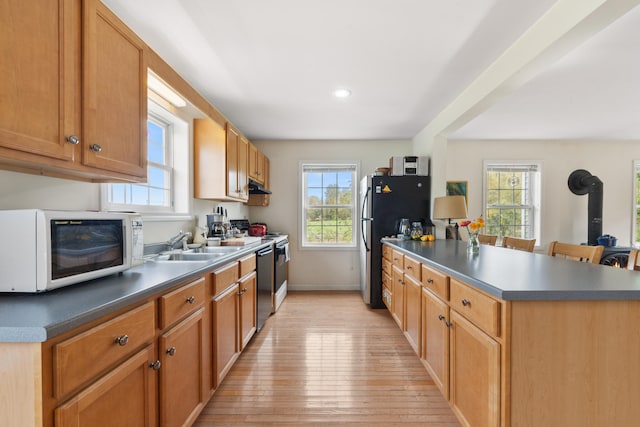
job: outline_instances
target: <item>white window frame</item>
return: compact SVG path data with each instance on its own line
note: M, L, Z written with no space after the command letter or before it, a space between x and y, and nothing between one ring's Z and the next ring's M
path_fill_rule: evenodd
M358 194L357 196L359 171L360 166L358 161L342 161L338 162L326 161L299 161L299 168L300 195L299 212L299 232L301 237L299 241L299 249L306 250L320 249L343 250L355 250L358 246ZM351 203L347 206L352 210L351 217L352 228L351 237L351 242L344 244L340 244L327 242L317 243L308 241L306 234L306 204L307 198L306 171L310 169L322 170L323 169L351 169L352 176L351 191ZM326 207L347 207L346 205L322 205Z
M153 220L156 216L159 220L174 218L180 220L189 215L189 202L188 198L176 200L177 193L183 186L187 187L180 193L189 194L189 181L182 178L176 179L177 170L175 150L187 150L186 156L180 156L185 164L184 168L188 168L188 150L190 134L190 128L188 122L174 112L170 111L150 96L148 100L148 119L165 126L165 165L151 162L147 164L167 170L169 177L166 184L169 194L169 204L165 206L151 205L141 205L114 203L109 202L109 194L112 184L103 184L101 190L101 210L117 211L122 210L139 212L145 215L145 220ZM180 134L179 138L187 140L178 144L176 140L176 134ZM148 186L148 183L126 184L127 185L135 185ZM180 172L180 176L185 175L188 170L184 173Z
M488 190L487 174L489 170L501 169L508 170L522 171L526 169L532 169L528 179L528 192L529 204L516 205L510 206L511 208L528 210L529 219L527 222L530 229L530 234L525 238L536 239L536 246L539 246L540 239L540 230L541 194L540 190L541 186L542 169L542 165L540 161L527 161L485 160L483 166L483 209L485 221L488 221L488 210L497 208L488 204ZM503 238L502 231L498 231L499 239ZM488 231L487 233L493 234Z
M638 228L638 218L640 210L640 203L638 195L640 191L640 187L638 183L638 176L640 173L640 160L633 160L633 182L632 189L633 187L632 199L631 208L632 206L631 219L632 217L631 226L631 236L630 240L631 244L634 248L640 248L640 239L636 238L639 231Z

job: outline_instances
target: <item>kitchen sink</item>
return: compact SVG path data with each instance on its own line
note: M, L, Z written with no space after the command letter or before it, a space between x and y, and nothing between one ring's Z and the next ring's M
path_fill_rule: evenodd
M166 261L208 261L216 259L223 256L232 254L244 248L242 247L227 246L229 247L206 247L195 249L190 249L182 251L173 251L169 253L162 253L153 258L156 262Z

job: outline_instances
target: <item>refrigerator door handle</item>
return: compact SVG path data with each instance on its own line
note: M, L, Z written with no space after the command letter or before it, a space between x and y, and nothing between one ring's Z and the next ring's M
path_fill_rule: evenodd
M363 199L361 214L361 234L363 242L366 252L370 252L370 249L366 240L365 229L364 225L366 221L372 222L374 218L370 217L365 217L365 210L371 189L371 187L367 187L365 195Z

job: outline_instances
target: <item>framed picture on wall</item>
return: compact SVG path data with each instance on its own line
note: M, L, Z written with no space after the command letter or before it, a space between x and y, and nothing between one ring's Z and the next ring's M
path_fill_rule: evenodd
M462 195L465 197L465 201L468 208L468 195L467 193L468 181L446 181L446 195L449 196L458 195Z

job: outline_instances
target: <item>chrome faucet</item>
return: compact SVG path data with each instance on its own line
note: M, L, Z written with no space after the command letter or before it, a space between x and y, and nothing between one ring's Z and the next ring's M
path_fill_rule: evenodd
M176 244L182 241L182 245L183 249L187 249L187 241L191 236L192 238L192 233L190 232L184 232L181 230L176 236L172 237L166 242L169 248L169 249L173 249Z

